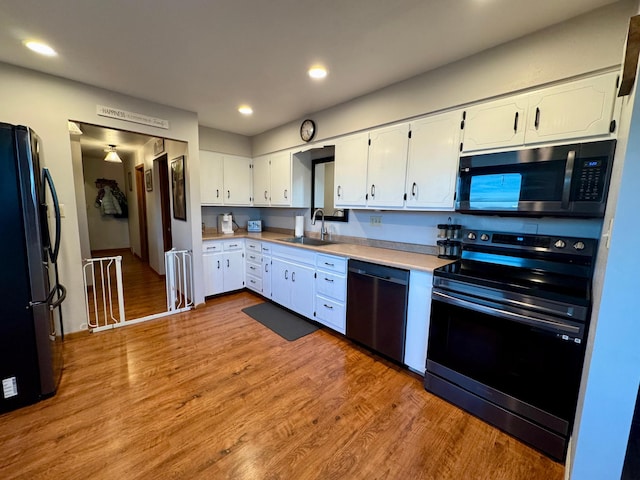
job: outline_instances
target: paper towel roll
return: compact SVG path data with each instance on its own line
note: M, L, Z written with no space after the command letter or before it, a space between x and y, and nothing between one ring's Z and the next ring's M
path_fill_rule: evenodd
M304 234L304 216L295 216L295 237L302 237Z

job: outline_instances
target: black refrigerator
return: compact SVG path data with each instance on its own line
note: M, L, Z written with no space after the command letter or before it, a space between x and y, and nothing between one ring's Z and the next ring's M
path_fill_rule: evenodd
M0 269L0 290L2 297L0 304L0 414L29 404L55 394L61 377L63 328L61 304L67 293L58 280L57 260L60 243L60 211L54 185L48 170L41 167L40 139L29 127L0 123L0 251L3 257Z

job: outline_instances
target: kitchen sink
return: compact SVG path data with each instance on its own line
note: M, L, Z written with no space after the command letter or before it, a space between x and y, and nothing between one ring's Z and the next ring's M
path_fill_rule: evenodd
M313 246L322 246L335 244L337 242L333 242L319 239L310 237L306 237L292 237L279 239L279 240L291 243L306 245Z

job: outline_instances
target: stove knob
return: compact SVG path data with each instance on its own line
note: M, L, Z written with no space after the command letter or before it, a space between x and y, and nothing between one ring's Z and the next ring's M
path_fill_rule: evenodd
M579 251L584 250L585 246L584 242L580 241L578 241L573 244L574 249Z
M564 240L560 239L554 243L555 248L562 249L566 247L566 243Z
M482 235L481 233L480 239L483 241L488 241L489 239L489 235L485 233L483 233Z
M467 238L470 240L476 240L476 233L472 232L470 232L467 234Z

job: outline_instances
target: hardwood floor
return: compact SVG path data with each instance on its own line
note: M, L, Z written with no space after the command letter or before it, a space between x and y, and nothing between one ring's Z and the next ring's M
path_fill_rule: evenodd
M0 416L0 479L198 479L475 479L562 480L564 467L424 390L421 378L366 351L324 328L293 342L286 341L240 311L263 300L248 292L209 300L205 307L186 313L100 333L77 337L65 342L65 368L58 394L37 404Z

